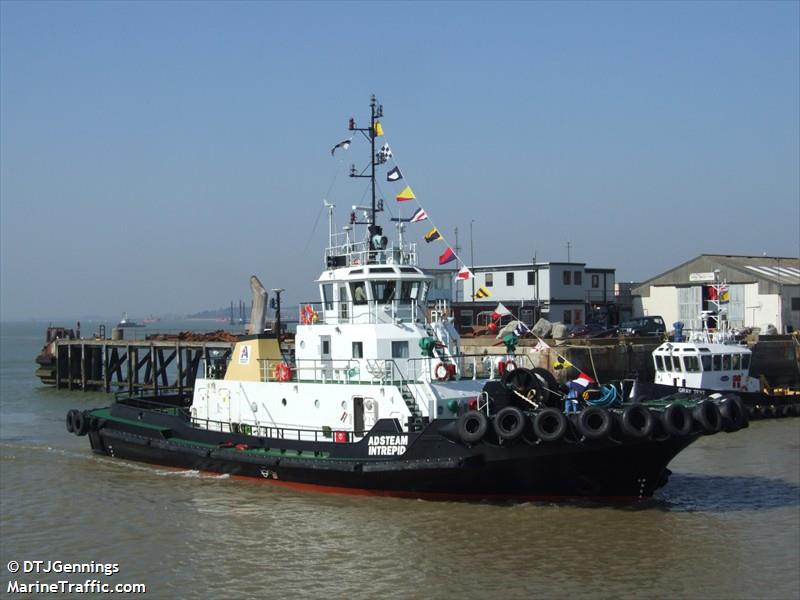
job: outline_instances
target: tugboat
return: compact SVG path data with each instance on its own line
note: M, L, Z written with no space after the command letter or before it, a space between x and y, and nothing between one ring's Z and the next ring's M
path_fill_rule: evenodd
M360 223L353 214L341 233L334 233L331 224L317 301L301 304L293 356L280 345L280 326L267 333L257 329L264 319L254 315L249 334L238 340L229 363L208 357L204 377L196 379L192 395L118 396L110 407L86 411L70 410L65 418L68 431L88 436L92 450L112 457L174 467L246 476L297 486L322 486L328 490L403 496L462 499L556 497L649 497L666 482L672 458L701 436L746 427L746 413L735 398L702 399L666 404L629 403L613 408L588 406L574 414L565 414L560 396L549 390L551 376L514 354L514 338L509 338L501 377L494 361L464 353L447 304L441 301L428 313L426 299L433 279L417 266L416 244L402 240L406 223L397 223L398 241L390 243L376 219L383 203L376 196L376 170L387 158L375 148L383 109L372 96L369 126L360 128L350 119L350 132L362 134L371 146L371 162L360 174L352 167L350 176L371 178L372 202ZM357 226L365 227L362 239L354 233Z
M725 317L726 311L723 300L728 285L714 281L713 310L705 311L701 315L702 329L688 332L676 331L674 340L662 343L652 352L655 374L654 382L634 381L630 396L639 401L668 396L685 397L731 394L736 394L751 418L800 416L800 392L763 385L760 379L749 375L752 352L747 346L741 343Z

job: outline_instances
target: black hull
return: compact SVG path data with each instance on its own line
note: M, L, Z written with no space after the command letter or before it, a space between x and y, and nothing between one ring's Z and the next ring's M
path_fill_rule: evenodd
M511 443L502 443L490 433L480 442L470 446L450 438L446 432L452 428L453 420L433 421L422 432L400 435L407 438L407 449L398 456L384 457L369 456L370 437L399 434L395 421L381 420L364 440L356 444L264 438L196 429L179 417L144 412L146 424L139 425L132 419L93 417L89 435L93 450L110 456L170 467L241 476L292 484L319 486L341 491L420 497L499 498L528 498L581 497L634 499L648 497L667 480L667 466L673 457L699 437L698 433L657 441L652 439L635 441L611 438L594 441L581 440L573 431L559 442L532 442L527 435ZM246 450L218 446L231 444L248 444Z
M770 395L760 392L749 392L739 391L719 392L712 390L667 385L648 382L636 381L631 392L631 396L634 401L651 400L679 394L689 397L703 397L717 393L725 395L734 395L740 399L743 405L747 410L751 419L778 417L800 416L800 395Z

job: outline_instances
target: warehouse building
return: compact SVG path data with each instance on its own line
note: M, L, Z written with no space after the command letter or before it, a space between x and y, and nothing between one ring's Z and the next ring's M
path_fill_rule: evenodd
M715 296L719 293L719 287L724 284L720 306L723 318L734 328L757 328L764 332L770 324L782 333L800 329L800 257L743 256L704 254L637 285L631 290L634 316L661 315L668 326L680 320L689 329L700 329L702 311L716 310Z

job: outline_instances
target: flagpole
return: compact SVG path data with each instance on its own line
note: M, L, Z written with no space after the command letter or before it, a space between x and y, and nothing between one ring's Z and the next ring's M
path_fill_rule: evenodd
M474 261L474 257L473 234L473 227L474 219L470 221L470 241L471 263L471 269L473 274L472 281L472 301L475 302L475 292Z

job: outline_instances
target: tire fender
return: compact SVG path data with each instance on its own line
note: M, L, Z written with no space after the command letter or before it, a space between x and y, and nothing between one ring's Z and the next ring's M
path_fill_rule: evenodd
M484 413L474 410L470 410L459 417L457 424L457 429L459 437L464 444L473 444L479 442L486 434L488 427L488 420Z

